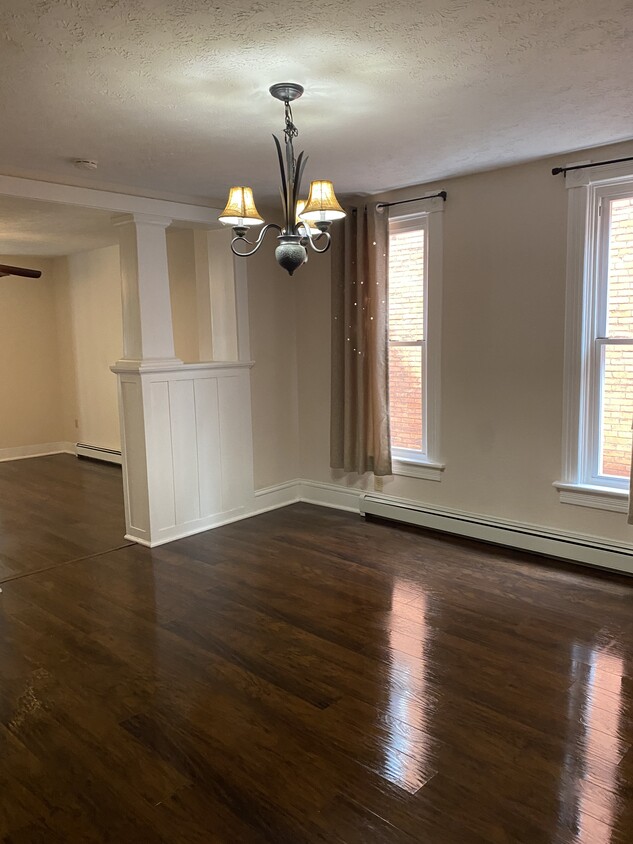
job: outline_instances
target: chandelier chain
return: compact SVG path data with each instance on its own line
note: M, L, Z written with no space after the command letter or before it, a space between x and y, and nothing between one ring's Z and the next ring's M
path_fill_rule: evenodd
M298 130L293 121L293 117L291 107L289 101L285 100L285 128L284 132L287 142L291 143L293 138L298 137Z

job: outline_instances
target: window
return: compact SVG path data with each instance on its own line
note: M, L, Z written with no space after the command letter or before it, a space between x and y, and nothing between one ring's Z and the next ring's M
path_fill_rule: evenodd
M389 223L389 391L391 442L394 473L440 481L443 465L438 462L439 442L439 351L440 325L441 223L441 206L435 205L427 211L397 216L392 213ZM428 208L435 199L425 203Z
M590 169L571 182L570 191L565 391L565 454L563 481L558 483L562 502L625 511L631 471L631 429L633 421L633 178L598 178L605 174Z
M424 308L425 298L425 265L427 232L426 219L390 221L389 282L389 358L391 439L393 452L403 456L415 456L426 453L426 426L423 422L423 385L426 366L426 353Z
M633 422L633 186L627 186L628 195L622 196L599 195L599 244L603 245L596 270L596 297L594 329L592 339L590 382L593 388L590 403L592 417L590 427L593 439L588 443L590 480L615 486L628 485L631 466L631 426Z

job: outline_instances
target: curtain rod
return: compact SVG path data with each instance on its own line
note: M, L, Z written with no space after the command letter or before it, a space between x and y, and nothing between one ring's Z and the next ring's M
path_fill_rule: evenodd
M392 202L386 203L380 203L376 206L379 208L384 207L390 207L402 204L424 200L428 199L437 198L441 197L444 202L447 198L447 191L441 191L435 194L430 195Z
M565 174L570 171L602 166L612 164L633 161L633 156L603 161L593 163L563 167L556 167L551 170L552 175L557 175L561 173Z

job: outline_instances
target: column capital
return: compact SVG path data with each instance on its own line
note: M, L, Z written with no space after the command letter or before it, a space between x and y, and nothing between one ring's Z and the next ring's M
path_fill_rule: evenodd
M171 218L161 216L142 213L126 213L111 216L111 222L113 226L118 227L130 224L139 225L152 225L164 228L166 229L173 221Z
M172 358L147 358L140 360L127 359L125 358L119 360L109 367L114 374L142 374L146 372L162 372L183 369L183 361L178 358L174 357Z

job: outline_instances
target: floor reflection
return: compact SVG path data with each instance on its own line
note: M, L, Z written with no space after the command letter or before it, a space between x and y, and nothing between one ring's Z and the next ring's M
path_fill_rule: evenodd
M429 715L429 703L426 692L426 663L429 645L429 632L426 619L427 607L427 597L420 594L419 587L404 581L398 581L393 587L389 629L390 664L389 669L389 693L386 722L388 733L388 741L385 749L384 776L411 793L416 791L428 780L429 752L429 741L426 729Z
M618 806L618 766L626 749L620 738L623 701L622 692L624 665L622 658L599 647L592 648L588 656L584 645L574 644L572 654L572 674L575 680L570 689L568 718L571 729L568 739L561 793L561 819L565 827L574 831L576 844L610 844Z

